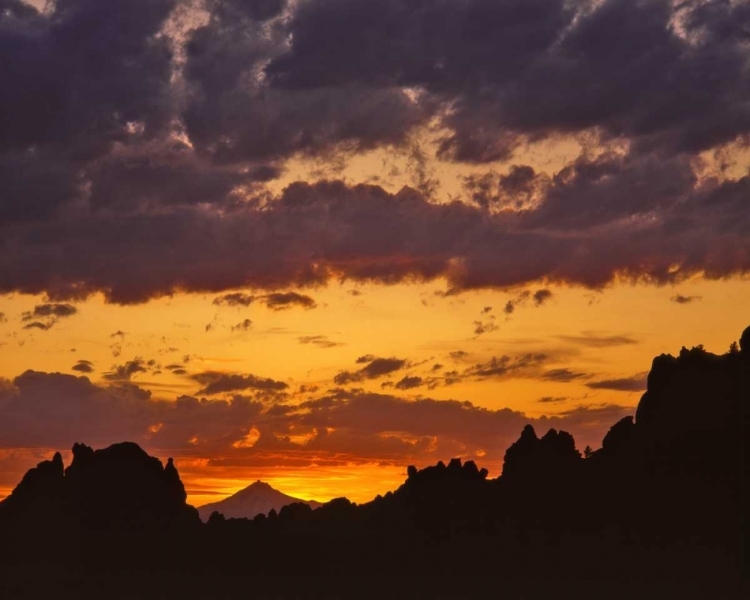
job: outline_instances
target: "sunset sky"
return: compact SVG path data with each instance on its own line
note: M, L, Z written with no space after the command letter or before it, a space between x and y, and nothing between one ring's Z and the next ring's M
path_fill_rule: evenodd
M750 4L742 0L64 0L49 3L0 0L0 499L10 492L28 468L61 449L67 464L74 441L98 447L130 439L164 461L173 456L193 505L213 502L261 478L289 495L324 501L342 495L361 503L400 485L410 463L421 467L458 456L500 474L504 452L528 422L541 434L551 427L572 432L579 448L598 447L608 428L638 405L653 357L699 344L722 354L750 321Z

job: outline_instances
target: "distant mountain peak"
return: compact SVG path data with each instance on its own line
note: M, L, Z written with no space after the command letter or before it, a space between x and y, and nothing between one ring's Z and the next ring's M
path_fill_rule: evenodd
M320 502L304 500L287 495L274 488L269 484L260 480L256 481L223 500L207 504L198 508L201 519L207 521L213 512L219 512L227 518L253 518L259 514L267 514L273 509L278 513L284 506L295 503L304 503L314 509L321 506Z

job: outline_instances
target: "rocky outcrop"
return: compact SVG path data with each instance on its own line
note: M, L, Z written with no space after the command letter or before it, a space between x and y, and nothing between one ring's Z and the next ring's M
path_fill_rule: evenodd
M6 515L12 515L16 517L27 514L31 515L50 514L61 504L64 479L64 469L62 455L58 452L53 455L52 460L40 462L37 466L28 471L9 497L0 502L0 520Z
M165 468L157 458L150 456L135 443L123 442L97 451L83 444L74 444L72 463L64 469L61 453L56 453L51 461L45 461L29 471L10 496L0 504L0 517L10 517L20 524L26 517L38 523L53 515L56 521L62 520L78 530L97 530L113 528L162 528L197 521L197 511L186 503L186 492L171 458Z
M523 430L519 439L509 447L505 454L503 472L502 476L506 481L517 480L542 479L552 476L557 477L563 475L578 464L581 459L581 453L576 449L574 438L567 432L550 429L542 438L538 438L534 429L531 425L526 425Z

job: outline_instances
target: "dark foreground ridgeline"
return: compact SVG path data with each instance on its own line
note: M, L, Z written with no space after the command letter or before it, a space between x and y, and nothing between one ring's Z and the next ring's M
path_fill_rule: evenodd
M636 414L613 425L599 450L583 458L570 434L551 430L540 437L529 425L506 453L503 475L493 480L472 462L454 460L421 470L409 467L407 480L399 489L362 506L338 498L315 510L301 503L251 519L225 519L216 512L205 525L191 506L171 458L166 466L131 442L96 450L76 443L71 465L65 468L60 454L29 471L10 497L0 503L0 598L469 598L746 598L748 573L748 408L750 404L750 327L735 348L721 357L697 348L655 358Z

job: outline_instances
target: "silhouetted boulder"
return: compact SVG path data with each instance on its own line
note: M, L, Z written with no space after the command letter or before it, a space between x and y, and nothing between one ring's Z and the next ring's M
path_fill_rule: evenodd
M99 531L115 528L126 530L170 527L177 524L195 522L197 518L197 511L186 503L186 492L171 458L165 469L157 458L150 456L135 443L125 442L96 451L86 445L77 443L73 447L73 460L65 470L61 455L57 452L51 461L44 461L28 472L18 487L3 504L10 506L16 505L16 512L39 512L38 507L44 505L48 511L58 513L79 531Z
M468 478L472 479L479 478L479 469L474 461L466 461L463 466L464 471Z
M307 504L300 502L284 505L279 512L279 518L289 520L301 520L308 519L314 510Z
M43 461L27 472L8 498L0 502L0 518L6 515L16 519L25 514L36 516L57 510L62 496L64 472L63 461L60 453L56 452L51 461Z
M207 522L209 525L214 526L227 522L225 516L217 511L211 513Z
M169 489L176 503L185 503L187 499L187 494L183 483L182 483L174 463L173 458L169 457L168 462L164 470L164 478Z
M739 341L740 351L745 354L750 355L750 327L747 327L743 332L741 336Z
M522 476L528 473L535 468L536 458L539 440L532 425L526 425L523 429L519 439L515 442L507 449L504 458L502 477L511 478Z
M177 521L198 516L194 509L185 504L186 495L174 464L169 462L165 469L159 459L150 456L134 442L124 442L94 451L83 445L74 445L74 458L65 475L67 499L71 510L79 515L82 523L92 527L124 526L131 527L157 527L168 526Z
M573 437L567 432L551 429L540 439L531 425L526 425L523 430L518 440L507 449L505 457L502 477L506 480L527 480L543 478L552 476L559 477L581 460L581 454L577 451Z
M600 451L600 455L617 456L622 455L630 446L634 438L635 432L635 424L632 416L627 416L622 419L612 426L603 439L602 448Z

